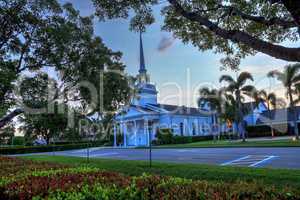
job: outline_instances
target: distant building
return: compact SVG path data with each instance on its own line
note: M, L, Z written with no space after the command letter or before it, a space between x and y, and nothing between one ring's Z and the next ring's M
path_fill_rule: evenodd
M245 120L248 126L255 125L257 124L257 121L260 116L262 113L267 111L267 108L265 104L261 102L257 106L255 102L246 102L248 103L243 103L243 108L244 106L245 113L247 113L244 117L244 122Z
M211 128L215 121L215 118L202 110L196 108L163 104L159 104L157 100L157 93L156 86L150 82L150 77L146 69L143 48L142 37L140 34L140 62L139 73L137 77L138 82L136 88L138 92L137 96L133 98L129 107L125 110L123 109L118 112L119 114L115 117L114 138L114 146L148 146L151 140L155 139L156 130L160 128L167 128L172 130L173 134L184 136L196 136L213 134ZM120 144L117 137L122 137L122 141Z
M289 108L287 108L273 109L269 112L265 104L260 102L259 106L254 106L253 107L254 103L252 103L252 107L250 110L249 114L244 117L244 119L246 122L248 126L265 126L263 125L271 126L271 125L277 129L281 129L277 131L284 132L288 132L289 130L293 131L292 129L288 129L294 126L294 118L295 116L298 125L299 127L300 119L300 106L295 106L296 115L294 116L294 112ZM249 108L251 107L251 103L247 103ZM279 126L276 125L281 125Z

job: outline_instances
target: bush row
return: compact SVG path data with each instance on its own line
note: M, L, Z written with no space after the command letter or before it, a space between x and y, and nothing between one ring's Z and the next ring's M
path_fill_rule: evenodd
M246 127L247 135L249 138L254 137L268 137L272 135L271 131L271 127L268 125L258 125L256 126L248 126ZM293 126L292 128L289 124L285 123L286 124L273 124L272 126L274 131L274 135L277 136L285 136L294 135L294 133ZM299 129L300 128L300 124L298 124Z
M71 150L76 149L80 149L90 147L94 147L106 145L111 145L111 144L104 141L98 141L100 142L81 143L70 144L60 145L56 145L36 146L24 146L4 147L0 147L0 155L20 154L31 153L45 152L58 151Z
M153 144L156 145L175 144L181 144L197 142L204 141L212 140L214 139L212 135L202 136L183 136L173 135L172 131L169 129L159 129L156 134L156 140L153 141Z

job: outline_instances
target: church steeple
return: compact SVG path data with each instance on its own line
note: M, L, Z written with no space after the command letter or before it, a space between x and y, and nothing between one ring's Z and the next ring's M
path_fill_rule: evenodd
M140 34L140 65L139 72L140 74L148 72L147 71L145 65L144 51L143 48L142 33L141 31Z
M139 37L140 41L139 49L140 57L140 61L139 72L136 78L138 79L136 86L135 86L138 92L137 96L132 99L132 104L140 106L144 106L148 104L157 104L157 91L155 85L150 83L150 77L147 73L147 71L145 65L145 61L143 47L142 34L141 31Z
M150 82L150 78L148 74L147 73L146 67L145 66L145 62L143 46L142 36L142 32L140 32L140 49L139 47L140 53L140 60L139 73L137 77L138 78L138 82L141 84L142 83L148 83Z

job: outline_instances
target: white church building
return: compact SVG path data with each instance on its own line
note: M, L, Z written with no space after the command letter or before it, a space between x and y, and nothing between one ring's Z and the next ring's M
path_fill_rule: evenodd
M140 61L139 72L137 76L138 83L135 85L138 94L131 100L131 104L125 108L121 109L116 116L114 120L114 146L130 147L141 146L149 146L151 140L155 140L157 129L164 128L171 129L174 135L185 136L203 136L212 134L211 128L215 120L207 111L196 108L190 107L161 104L157 102L157 96L158 92L155 85L150 82L150 77L147 73L145 65L142 38L140 34ZM119 141L117 137L121 137L121 142L117 142Z

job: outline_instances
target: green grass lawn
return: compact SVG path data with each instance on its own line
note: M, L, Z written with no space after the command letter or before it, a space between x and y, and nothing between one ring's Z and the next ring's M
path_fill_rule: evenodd
M86 158L69 157L59 156L46 156L25 156L22 158L38 161L43 161L74 165L75 166L84 166L86 165L104 170L119 172L123 173L127 175L132 175L137 176L146 173L171 176L187 178L196 180L219 181L229 182L242 181L250 182L255 181L261 182L265 184L279 186L279 187L288 185L294 187L300 187L300 170L274 169L256 168L229 167L194 164L178 164L154 162L152 168L149 168L148 162L144 161L128 161L122 160L100 159L90 159L88 164Z
M300 141L294 141L290 139L283 139L281 140L260 141L248 141L244 142L240 141L231 141L227 140L213 141L205 141L192 143L182 144L178 144L164 145L154 147L156 148L190 148L219 147L300 147Z

